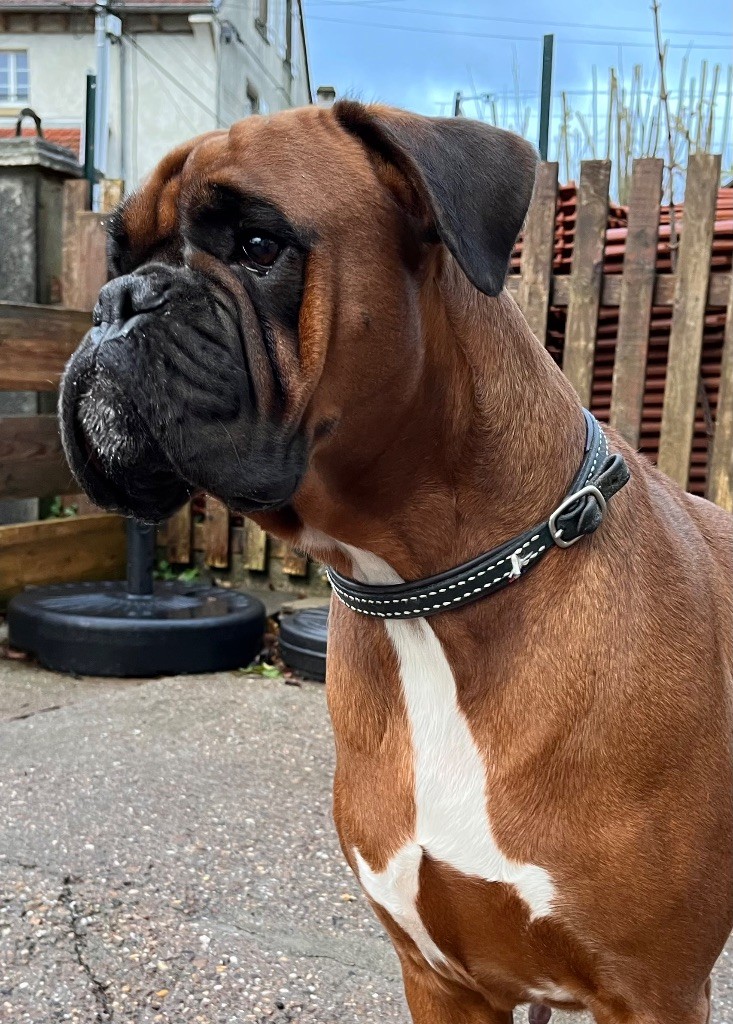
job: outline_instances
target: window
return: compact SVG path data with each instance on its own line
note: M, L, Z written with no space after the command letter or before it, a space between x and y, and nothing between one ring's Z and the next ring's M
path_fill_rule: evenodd
M268 40L268 0L258 0L257 7L257 13L255 17L255 25L257 29L266 41Z
M29 101L29 80L28 55L26 51L0 51L0 102L10 103L14 104Z
M247 82L246 91L246 102L245 115L255 115L260 113L260 100L258 92L250 82Z

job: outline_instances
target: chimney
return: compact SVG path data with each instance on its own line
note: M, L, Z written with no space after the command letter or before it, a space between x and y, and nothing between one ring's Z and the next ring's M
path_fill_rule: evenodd
M336 91L334 87L329 85L318 86L316 93L316 105L325 108L329 108L334 104L336 97Z

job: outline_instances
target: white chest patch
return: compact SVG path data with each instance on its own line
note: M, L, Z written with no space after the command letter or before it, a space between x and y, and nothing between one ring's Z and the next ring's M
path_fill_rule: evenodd
M425 620L385 620L383 624L396 652L411 731L414 763L416 818L414 835L391 859L384 872L374 872L358 851L354 850L362 886L372 899L379 903L412 938L428 962L438 967L446 961L421 920L416 905L419 888L419 872L423 853L471 877L513 885L529 909L531 920L551 914L555 890L550 874L541 867L508 859L499 849L493 835L490 818L491 794L487 792L485 763L458 703L454 677L439 640ZM371 555L349 548L354 562L354 572L367 582L400 582L399 578L385 563Z

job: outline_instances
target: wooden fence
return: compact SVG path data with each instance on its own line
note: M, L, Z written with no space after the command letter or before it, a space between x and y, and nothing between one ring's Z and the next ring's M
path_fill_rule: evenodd
M83 514L0 527L0 602L28 585L88 579L119 578L125 573L125 532L123 519L94 509L83 496L70 494L76 488L62 452L55 413L28 416L0 416L0 498L55 498L66 495L68 504L75 504ZM78 308L0 303L0 391L33 391L51 396L57 391L63 367L89 326L91 309L102 281L105 262L105 217L87 210L88 184L83 181L71 181L65 186L64 203L62 294L64 302ZM109 205L115 202L115 192L108 186Z
M662 161L648 158L635 161L621 263L611 266L608 224L610 164L602 160L583 163L578 187L571 262L557 267L558 167L550 162L540 166L534 199L507 287L517 300L535 334L547 343L584 402L632 442L656 457L661 468L683 486L688 486L693 448L697 482L702 479L707 496L733 512L733 273L729 262L733 242L733 203L730 226L715 222L721 159L704 153L690 157L684 211L678 218L679 245L672 231L660 225ZM0 389L54 391L64 363L89 325L89 313L103 279L104 218L87 211L82 182L66 186L65 217L64 303L75 308L0 305ZM269 576L274 587L292 589L318 579L315 568L301 555L265 535L256 525L230 513L218 500L206 496L183 508L161 529L160 538L170 563L184 566L198 560L219 573L228 570L234 579ZM0 596L28 582L121 572L122 525L112 517L93 515L67 520L0 528ZM0 418L0 497L66 494L70 485L52 416ZM716 346L700 372L706 323L723 323ZM662 316L666 335L662 350L653 326ZM662 355L651 368L650 336ZM654 442L648 444L649 418L658 420ZM74 546L61 555L63 536ZM43 570L18 567L45 562ZM601 324L613 320L611 335ZM698 448L701 429L705 451Z
M660 159L639 159L634 164L622 266L603 269L607 236L609 161L589 161L582 163L570 274L553 273L556 222L557 164L542 164L522 243L518 274L507 281L537 338L548 339L548 313L560 309L566 314L559 361L583 402L619 430L632 445L639 447L646 412L653 421L649 356L651 315L660 313L669 322L661 378L663 396L657 441L647 449L662 470L684 487L689 485L695 421L705 423L704 491L710 499L733 511L733 274L730 267L733 248L733 201L729 204L731 220L715 223L721 160L718 156L697 153L689 161L684 209L677 212L678 242L669 230L659 229L663 165ZM612 341L612 373L609 396L594 388L599 372L599 314L611 311L618 323ZM722 321L721 342L702 376L701 357L706 320ZM666 264L667 272L658 272L658 263ZM726 269L712 269L715 261Z

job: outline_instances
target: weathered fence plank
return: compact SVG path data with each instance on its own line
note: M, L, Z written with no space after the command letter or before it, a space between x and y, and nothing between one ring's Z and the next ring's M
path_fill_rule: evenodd
M532 201L523 234L520 270L521 275L517 301L531 329L540 342L545 343L552 278L558 181L558 164L553 162L539 164Z
M618 333L613 372L610 422L634 448L639 446L652 303L654 288L662 187L663 159L634 160L628 216L628 228L622 278Z
M26 586L79 580L118 579L125 575L125 519L113 515L99 514L0 527L0 599L6 599Z
M75 241L73 254L68 258L75 261L68 284L64 284L64 294L70 295L67 304L77 309L92 310L96 302L100 288L107 281L107 260L106 251L108 214L85 210L77 213L74 224L73 237Z
M191 560L192 520L191 504L188 502L169 519L166 525L166 552L168 561L173 564L189 564Z
M306 577L308 573L308 558L290 546L283 557L283 573L289 576L300 577Z
M271 536L269 545L270 553L270 557L283 560L287 556L288 546L286 542L279 537Z
M122 201L124 193L125 182L121 179L105 178L100 183L100 198L99 207L101 212L106 213L112 213Z
M0 417L0 494L4 498L45 498L68 492L73 485L72 475L63 453L59 434L57 417L52 415Z
M204 525L205 543L205 561L208 566L216 568L227 568L229 564L229 512L226 506L219 500L207 495L205 506L205 521Z
M23 305L0 302L0 390L57 391L64 365L91 324L89 313L77 310L29 304Z
M93 309L99 290L108 278L106 250L109 215L122 198L123 182L117 179L109 179L100 183L100 213L89 210L89 187L86 181L78 180L65 183L63 208L62 291L64 304L75 309Z
M707 489L709 499L733 513L733 275L731 275L729 297L724 335L724 344L721 360L720 379L715 427Z
M590 404L593 374L596 334L601 293L604 248L608 209L608 194L611 165L610 161L583 161L578 192L577 219L569 287L570 291L563 358L563 369L585 406Z
M77 218L90 207L90 183L85 179L74 179L64 183L62 204L62 257L61 298L64 305L71 308L84 308L83 304L77 306L77 300L80 290L79 279L83 254L79 250L77 227Z
M698 391L698 384L717 195L720 177L721 160L719 156L697 152L689 157L684 212L677 266L676 282L669 347L658 460L658 467L683 487L687 486Z
M252 571L264 572L267 568L267 533L251 520L246 519L244 526L244 543L243 564L246 569Z

